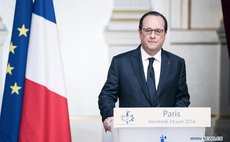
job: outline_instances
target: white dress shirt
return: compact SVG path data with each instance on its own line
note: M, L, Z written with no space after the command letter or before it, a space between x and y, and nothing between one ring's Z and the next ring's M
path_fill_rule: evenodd
M144 68L145 78L147 81L147 70L149 62L149 59L147 58L153 58L151 57L155 58L154 62L153 63L154 72L155 76L155 80L156 90L158 87L160 77L161 65L161 49L156 55L152 56L148 55L145 50L141 47L141 54L143 66Z

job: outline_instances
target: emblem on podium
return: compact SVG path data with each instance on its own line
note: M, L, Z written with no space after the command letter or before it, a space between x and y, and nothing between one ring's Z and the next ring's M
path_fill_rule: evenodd
M130 111L126 111L126 113L125 114L121 116L122 121L126 122L126 124L128 124L133 121L134 121L134 117L133 114L130 114Z

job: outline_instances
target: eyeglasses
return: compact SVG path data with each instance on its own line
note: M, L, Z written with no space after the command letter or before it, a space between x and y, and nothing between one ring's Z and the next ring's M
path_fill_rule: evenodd
M148 35L152 34L153 30L156 35L160 35L164 33L166 31L162 29L157 29L145 28L147 29L143 28L142 29L144 33L144 34Z

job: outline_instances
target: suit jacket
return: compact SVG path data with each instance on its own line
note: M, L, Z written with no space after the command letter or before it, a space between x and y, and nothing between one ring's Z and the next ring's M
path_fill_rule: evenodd
M137 49L115 56L112 60L109 70L108 74L107 79L100 93L98 103L103 122L107 117L113 116L113 109L118 98L119 98L119 107L154 107L153 104L154 104L150 98L148 93L146 81L141 56L140 45ZM161 58L161 67L160 78L157 90L157 107L186 107L190 104L189 99L190 98L187 86L186 79L185 60L173 54L162 49Z

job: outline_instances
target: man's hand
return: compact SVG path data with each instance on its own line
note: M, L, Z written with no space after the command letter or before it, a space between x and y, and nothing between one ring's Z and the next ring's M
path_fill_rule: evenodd
M104 120L103 124L105 131L110 131L111 133L111 128L113 121L113 117L109 117Z

